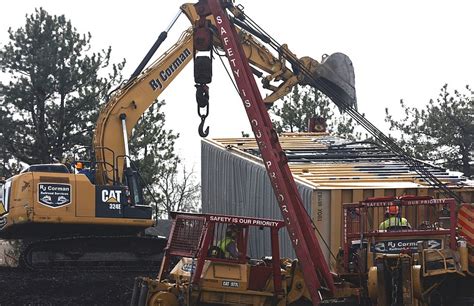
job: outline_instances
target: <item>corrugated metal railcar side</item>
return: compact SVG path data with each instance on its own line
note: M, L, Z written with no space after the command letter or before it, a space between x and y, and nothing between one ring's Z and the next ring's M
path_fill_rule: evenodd
M212 213L281 219L281 214L264 166L259 163L249 161L232 154L221 147L214 146L202 141L201 163L202 167L201 175L202 193L202 207L204 213ZM259 239L259 233L252 233L254 238L250 242L249 248L250 252L249 256L260 257L271 254L269 240ZM281 256L294 258L295 254L285 229L280 235ZM297 186L307 211L311 215L311 198L314 191L306 185L297 182Z

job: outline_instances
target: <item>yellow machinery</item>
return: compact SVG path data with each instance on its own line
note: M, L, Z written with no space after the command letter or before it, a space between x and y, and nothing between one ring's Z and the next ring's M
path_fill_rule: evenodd
M303 272L298 261L280 258L278 234L285 225L284 221L267 219L207 214L184 214L176 213L173 217L173 224L161 269L157 279L139 277L135 281L131 305L160 305L165 306L218 304L222 305L312 305L310 294L303 278ZM246 256L249 246L249 237L257 233L268 249L270 256L259 259L251 259ZM234 225L237 233L235 240L238 256L234 258L225 257L218 243L226 237L227 230ZM336 299L332 301L349 303L357 301L356 297L361 292L356 288L352 288L347 284L339 284L339 294L354 295L349 299Z
M469 262L468 248L472 248L471 221L465 222L474 211L472 205L463 205L459 217L456 213L456 205L454 199L434 199L430 197L407 196L397 198L393 197L371 198L359 203L345 204L343 208L344 228L344 246L338 256L338 274L333 274L336 285L335 295L323 298L321 305L473 305L474 265ZM304 271L298 261L279 257L278 233L285 225L283 221L235 216L175 213L164 260L157 278L138 277L135 281L131 306L224 305L312 305L311 297L303 277ZM236 226L238 234L235 239L238 258L225 257L219 246L230 226ZM268 256L257 259L247 257L250 237L258 233L261 242L268 251ZM396 223L381 230L388 207L398 207L398 216L405 216L409 224L402 226Z
M145 236L143 231L154 224L152 217L152 207L144 205L139 175L129 156L128 141L134 126L146 110L194 57L198 65L203 63L202 57L196 56L195 43L200 40L192 28L183 33L179 41L148 67L142 70L149 57L147 56L128 82L116 89L101 111L97 121L93 144L95 160L85 162L92 172L89 176L78 173L61 164L32 165L21 173L5 180L0 191L3 200L0 206L0 237L6 239L27 239L31 241L22 254L21 262L33 268L67 267L72 266L124 268L129 265L134 269L160 261L165 239ZM261 44L252 33L239 30L240 43L248 59L261 77L263 72L269 74L262 79L263 86L272 91L263 102L270 103L290 92L295 84L308 84L308 79L300 71L288 68L282 54L275 56ZM351 61L345 55L338 53L325 58L322 64L306 56L298 61L317 78L326 80L351 101L355 101L354 78ZM199 18L194 5L186 4L180 8L194 25ZM221 49L225 49L221 44L217 32L209 38ZM209 27L215 27L214 18L208 17ZM281 52L290 53L284 45ZM201 94L206 95L202 90L205 86L201 84Z
M342 264L339 268L340 275L362 287L367 286L369 296L374 304L381 305L471 305L474 301L474 266L468 264L468 238L459 231L458 222L462 224L462 217L458 217L455 199L435 199L425 196L405 196L397 198L393 197L371 198L359 203L344 204L344 247L340 255ZM472 228L472 220L469 226L464 222L464 227ZM403 217L408 222L401 222Z
M122 185L93 185L86 175L70 173L64 164L49 164L47 165L32 165L26 171L6 180L0 188L2 199L0 205L4 211L0 220L0 237L7 239L23 239L30 242L24 244L20 263L30 268L45 269L73 267L96 268L138 268L154 264L161 262L163 248L166 242L165 237L137 236L137 234L153 224L151 217L151 206L130 205L126 187Z

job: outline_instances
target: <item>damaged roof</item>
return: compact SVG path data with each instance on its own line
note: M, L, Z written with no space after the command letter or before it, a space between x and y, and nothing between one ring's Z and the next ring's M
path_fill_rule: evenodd
M315 187L324 188L371 188L415 188L429 186L416 172L403 162L399 156L369 141L354 142L326 133L285 133L279 136L280 143L287 156L290 168L296 179L307 183ZM257 162L261 162L258 146L254 138L216 138L208 141L222 147L246 158ZM463 176L432 164L424 162L425 168L441 181L450 187L474 187L473 182L468 180Z

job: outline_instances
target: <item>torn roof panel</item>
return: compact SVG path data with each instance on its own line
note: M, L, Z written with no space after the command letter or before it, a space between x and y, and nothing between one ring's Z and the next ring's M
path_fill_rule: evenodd
M419 188L424 186L429 187L422 177L407 165L395 154L384 148L380 147L374 143L366 141L355 142L325 133L285 133L279 137L280 143L287 156L290 168L295 178L319 188L402 188ZM254 138L216 138L211 141L215 144L232 150L243 157L257 162L261 162L259 149ZM461 175L452 175L446 169L424 162L426 169L447 185L451 187L469 187L474 188L474 184Z

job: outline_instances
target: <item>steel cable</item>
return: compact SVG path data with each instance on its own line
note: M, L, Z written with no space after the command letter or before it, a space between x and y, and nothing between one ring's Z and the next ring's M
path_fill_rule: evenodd
M378 145L386 148L394 153L405 163L421 176L422 179L432 187L440 189L446 196L454 198L460 203L462 203L462 197L451 190L441 181L429 171L424 168L424 163L408 155L394 140L387 136L356 110L345 102L342 96L325 82L319 79L315 79L309 70L300 64L299 59L293 54L284 48L270 35L265 31L247 15L242 12L245 20L239 20L258 34L266 36L269 45L292 65L295 75L299 71L308 79L312 81L313 86L327 95L332 97L332 101L343 111L347 113L352 118L365 129L379 142Z

